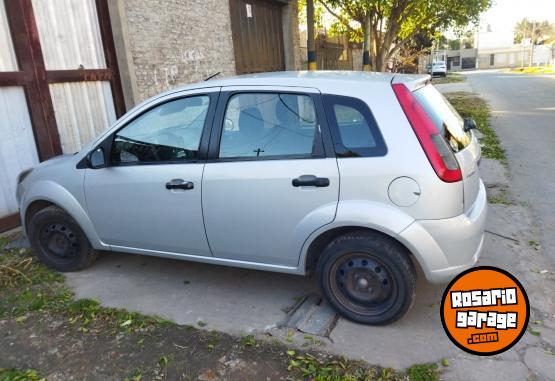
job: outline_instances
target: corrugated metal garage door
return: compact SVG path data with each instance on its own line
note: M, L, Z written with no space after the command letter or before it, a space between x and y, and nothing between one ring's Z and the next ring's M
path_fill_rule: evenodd
M230 0L231 23L236 65L236 70L238 74L285 70L282 21L282 4L274 2L259 0Z

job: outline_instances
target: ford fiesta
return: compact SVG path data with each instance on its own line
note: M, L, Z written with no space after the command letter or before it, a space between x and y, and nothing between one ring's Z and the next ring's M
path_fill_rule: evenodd
M417 267L429 282L444 282L476 263L482 248L486 210L486 191L479 175L480 146L472 130L475 126L472 120L463 120L429 82L429 76L344 72L280 72L210 81L173 90L150 99L128 112L116 124L76 154L54 158L20 174L17 193L24 229L40 261L59 271L77 271L92 265L101 249L303 275L315 271L325 298L342 316L365 324L386 324L401 318L414 302Z

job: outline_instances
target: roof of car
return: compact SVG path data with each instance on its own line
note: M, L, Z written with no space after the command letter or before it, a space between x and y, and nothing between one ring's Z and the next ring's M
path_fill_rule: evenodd
M430 76L426 74L405 74L374 72L350 71L282 71L278 72L270 72L235 76L211 79L207 81L194 83L170 89L151 98L145 100L134 107L134 109L138 109L151 102L164 96L189 90L214 87L249 86L270 86L314 88L323 91L327 89L335 90L339 84L350 85L365 83L385 84L392 83L403 83L411 90L413 90L429 80Z
M354 71L282 71L278 72L270 72L235 76L218 79L219 78L212 79L205 82L192 84L172 89L171 92L202 87L234 86L247 85L272 86L292 86L313 87L317 88L325 84L329 85L333 82L374 82L385 83L421 80L427 77L427 75L410 75L390 73Z

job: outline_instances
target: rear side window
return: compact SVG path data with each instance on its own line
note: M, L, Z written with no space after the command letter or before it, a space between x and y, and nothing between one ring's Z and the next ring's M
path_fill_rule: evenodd
M471 133L464 131L464 121L457 112L438 90L431 85L427 85L413 92L414 97L418 100L418 102L424 109L435 125L439 133L443 135L451 147L454 152L458 152L470 144L471 140Z
M324 95L324 101L328 120L330 124L336 154L341 157L361 157L382 156L387 153L387 148L374 118L365 102L356 98L332 95Z

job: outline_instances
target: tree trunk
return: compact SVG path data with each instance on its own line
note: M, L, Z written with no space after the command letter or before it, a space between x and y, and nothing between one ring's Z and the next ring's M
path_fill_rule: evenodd
M371 26L370 17L369 13L365 16L365 20L362 24L364 40L363 41L363 54L362 71L371 71L370 49L370 45L371 41L370 37L371 33Z

